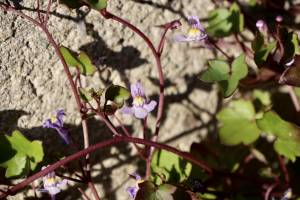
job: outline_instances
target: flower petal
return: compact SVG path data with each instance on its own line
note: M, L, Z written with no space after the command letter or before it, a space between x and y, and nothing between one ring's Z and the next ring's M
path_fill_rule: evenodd
M66 128L62 127L60 128L56 128L56 129L59 134L63 139L66 144L69 144L70 143L68 130Z
M121 109L121 111L122 113L127 114L133 114L133 109L131 107L125 106Z
M137 192L138 192L139 188L135 187L128 187L126 190L132 199L135 199Z
M148 113L154 110L157 104L157 102L153 100L149 103L147 104L142 105L144 106L142 107L147 110Z
M48 190L48 192L50 195L54 195L58 194L61 190L60 188L54 186L52 187L48 187L44 189Z
M131 94L134 99L137 95L138 96L144 97L145 95L144 89L140 81L138 81L134 84L131 84Z
M189 38L183 35L176 35L174 38L175 41L178 42L185 42L194 41Z
M205 30L200 22L199 18L196 16L190 16L188 19L188 21L189 25L202 31L203 32L205 32Z
M65 114L64 110L58 110L56 115L57 121L58 122L56 122L58 126L62 127L63 125L63 117Z
M136 118L140 119L144 119L147 115L148 114L147 110L141 107L133 107L134 114Z

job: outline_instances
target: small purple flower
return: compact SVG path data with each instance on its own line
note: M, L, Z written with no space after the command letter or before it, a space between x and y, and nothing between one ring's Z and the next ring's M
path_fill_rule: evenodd
M44 192L48 193L51 197L52 200L55 200L55 195L61 192L61 189L69 182L65 179L61 179L55 175L55 171L51 172L45 176L43 178L43 189L39 189L40 192ZM42 170L46 168L47 167L43 167Z
M69 144L70 142L68 135L69 134L67 129L63 127L63 117L65 114L66 113L62 110L58 110L56 114L56 116L54 116L51 118L46 120L43 125L44 128L51 128L56 130L63 139L66 144Z
M269 30L268 29L267 25L265 21L260 19L260 21L259 19L256 23L256 26L260 32L265 33Z
M201 24L198 17L196 16L190 16L188 19L188 23L190 27L189 31L188 31L187 35L179 35L175 36L175 41L180 42L189 42L193 41L194 42L199 42L206 39L207 38L207 34L205 31L205 30Z
M139 80L137 83L131 85L131 95L133 98L132 107L125 106L121 111L125 114L133 114L136 118L143 119L152 111L153 111L157 104L157 102L153 100L149 102L146 99L144 89Z
M136 199L135 198L139 189L138 184L144 182L144 181L139 175L135 173L136 174L128 174L137 181L136 184L136 186L130 187L129 186L126 190L129 195L132 199Z

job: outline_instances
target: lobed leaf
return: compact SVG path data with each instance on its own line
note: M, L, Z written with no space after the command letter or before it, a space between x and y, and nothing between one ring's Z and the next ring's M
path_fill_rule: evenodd
M255 112L253 104L249 101L242 100L232 101L228 108L224 108L217 114L217 118L221 125L219 129L219 134L221 142L226 145L235 145L243 143L247 145L252 143L258 139L260 134L260 131L256 125L255 120Z

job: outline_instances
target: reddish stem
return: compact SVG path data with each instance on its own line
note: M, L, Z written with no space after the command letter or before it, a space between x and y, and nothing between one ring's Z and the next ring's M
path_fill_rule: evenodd
M104 9L99 12L107 19L111 19L118 22L127 27L140 36L146 43L154 55L157 66L157 69L159 78L160 90L159 101L158 110L156 118L156 125L155 134L153 135L158 135L160 126L160 124L163 112L164 102L164 78L160 57L160 53L156 51L156 50L151 40L139 29L138 28L127 21L111 13Z
M43 170L29 177L15 186L8 190L6 194L1 194L0 199L3 198L3 199L9 195L14 195L18 191L24 188L37 179L42 177L68 163L93 152L99 149L110 146L115 145L121 142L133 143L146 145L155 147L159 149L163 149L178 155L179 156L194 164L210 174L214 173L212 168L211 168L205 163L195 158L189 153L183 152L173 147L163 144L147 140L136 138L124 136L116 136L115 138L95 144L86 149L82 150L59 161L49 166Z

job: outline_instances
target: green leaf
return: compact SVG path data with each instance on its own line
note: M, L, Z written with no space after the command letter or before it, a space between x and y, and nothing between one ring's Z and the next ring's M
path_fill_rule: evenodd
M223 93L224 97L228 97L232 95L236 89L238 85L240 80L246 76L248 72L248 68L246 63L245 60L245 56L246 55L242 54L236 58L233 62L230 68L229 64L225 61L219 60L214 60L209 62L209 67L207 71L202 74L201 79L202 80L206 82L210 82L217 81Z
M125 88L121 86L116 85L112 85L106 90L105 94L105 98L106 102L109 100L114 102L119 108L123 106L125 100L129 99L130 95L130 93L127 88Z
M88 102L92 100L93 99L92 96L91 92L86 90L87 89L81 88L77 88L79 89L79 93L82 100L86 102Z
M257 90L254 90L253 94L254 98L260 101L262 105L267 106L271 105L272 101L271 103L271 96L269 92L264 91L256 89Z
M279 154L284 156L289 159L293 162L295 162L297 155L299 158L300 154L300 145L299 141L287 140L281 139L277 139L274 144L274 148Z
M300 128L295 125L284 120L277 114L274 112L270 111L265 113L261 119L257 119L257 124L260 129L266 133L273 135L282 139L292 140L297 139L299 139L300 135L299 134Z
M244 15L242 14L238 5L235 1L230 8L231 16L229 17L229 21L232 22L232 32L237 33L242 32L244 28Z
M255 52L258 51L263 48L264 44L264 37L259 31L256 35L256 36L252 42L251 45L252 48Z
M229 78L230 67L228 63L226 61L220 60L213 60L208 62L209 66L208 70L203 73L200 79L206 82L210 82L226 80Z
M154 152L153 158L151 162L151 169L154 174L156 173L159 174L163 173L165 176L167 181L171 181L178 182L182 181L191 174L192 165L181 158L175 154L172 153L164 150L159 150Z
M34 141L32 142L28 140L18 131L14 131L11 136L5 136L7 140L8 140L10 144L12 149L16 150L16 154L10 159L5 162L0 164L0 166L5 167L6 169L6 177L14 177L20 175L29 171L30 169L33 170L36 168L37 164L43 160L44 153L43 150L42 145L40 141Z
M268 112L263 115L263 118L257 120L258 127L266 133L271 134L277 137L277 138L274 144L274 149L280 154L284 156L293 161L295 161L296 157L296 156L300 156L300 128L297 126L282 119L275 113L271 111Z
M229 9L223 8L216 9L211 12L210 13L208 19L209 26L206 30L207 32L210 36L219 37L224 37L228 36L233 33L238 33L244 30L244 17L240 10L240 9L238 5L239 4L233 3L231 7Z
M61 45L60 50L66 62L69 67L80 67L81 65L80 61L76 58L76 57L71 51L71 50L66 47L62 46Z
M87 75L93 75L95 73L96 69L96 68L92 63L90 59L86 53L82 52L81 52L78 57L78 59L81 64L80 70L82 74Z
M252 43L252 49L253 49L255 53L254 54L254 60L258 67L262 66L266 61L269 55L276 46L276 41L274 41L268 44L265 44L264 38L262 34L258 33L260 34L257 34L253 42Z
M229 10L224 8L218 8L220 9L213 10L213 11L209 13L208 20L209 25L206 29L207 33L211 36L220 37L228 36L232 27L232 25L228 20L231 14Z
M96 68L92 63L90 59L85 52L81 52L77 58L76 57L72 52L71 50L61 45L60 50L66 62L69 67L74 67L79 68L80 72L84 75L92 75L95 73L96 69Z
M93 9L100 10L105 9L107 6L107 0L88 0L89 3Z
M219 134L221 142L226 145L236 145L242 143L247 145L252 143L259 138L260 131L256 125L255 120L255 112L253 104L250 101L238 100L232 102L228 108L224 108L217 114L217 118L221 125L219 129Z

